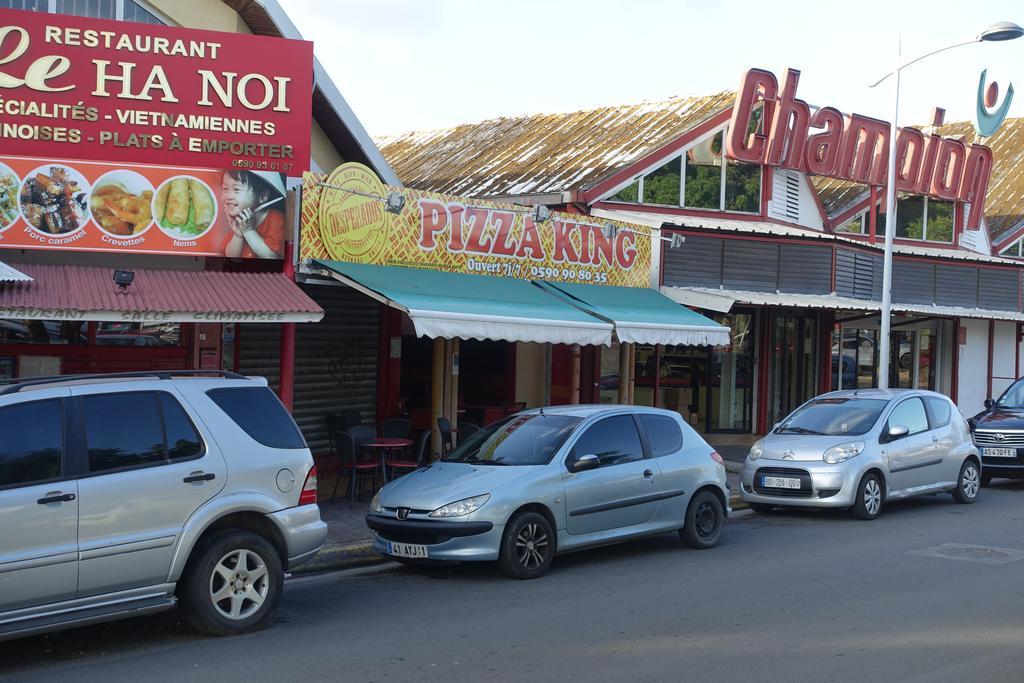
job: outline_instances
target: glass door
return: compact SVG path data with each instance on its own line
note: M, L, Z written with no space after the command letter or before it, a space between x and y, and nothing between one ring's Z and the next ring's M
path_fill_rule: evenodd
M771 328L772 338L771 398L768 417L771 424L778 422L804 402L817 394L818 368L817 319L799 316L792 313L784 312L775 315Z

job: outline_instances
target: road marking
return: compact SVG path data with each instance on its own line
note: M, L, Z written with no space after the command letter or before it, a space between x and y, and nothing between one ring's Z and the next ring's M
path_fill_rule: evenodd
M988 564L1004 564L1024 559L1024 550L954 543L948 543L916 550L908 551L909 554Z

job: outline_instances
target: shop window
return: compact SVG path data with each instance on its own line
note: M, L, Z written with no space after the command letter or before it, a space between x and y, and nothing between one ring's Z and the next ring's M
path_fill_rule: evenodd
M638 203L639 199L639 192L640 182L639 179L629 185L623 188L609 198L609 201L616 201L630 203Z
M897 204L897 213L896 238L927 241L947 244L953 241L955 211L955 203L926 197L909 195L900 197ZM879 208L876 223L876 233L884 236L886 227L886 213Z
M680 188L682 164L682 157L677 157L643 177L642 182L642 203L675 206L679 206L680 196Z
M926 203L926 239L930 241L951 243L953 239L954 227L954 203L927 198Z
M897 206L896 227L895 236L898 238L924 240L924 223L925 219L924 208L924 198L917 196L900 198Z
M601 370L599 384L599 402L603 404L618 404L619 376L619 345L617 341L613 341L610 348L600 348Z
M865 213L850 219L838 227L834 229L834 233L847 234L868 234L867 223L867 214Z
M719 209L721 205L722 169L722 155L723 133L719 132L714 136L688 150L686 154L686 164L684 206L691 208Z
M0 343L67 345L125 346L136 347L175 347L181 345L181 329L178 323L147 324L143 323L95 323L94 343L90 341L90 323L77 321L0 319Z
M751 213L756 213L760 211L761 180L761 170L759 165L741 163L729 160L726 165L725 202L724 210Z
M1024 239L1019 239L1003 249L999 252L1000 256L1015 258L1022 258L1022 244L1024 244Z
M158 25L168 24L144 5L134 0L78 0L0 0L0 9L10 9L56 13L82 17L120 20Z

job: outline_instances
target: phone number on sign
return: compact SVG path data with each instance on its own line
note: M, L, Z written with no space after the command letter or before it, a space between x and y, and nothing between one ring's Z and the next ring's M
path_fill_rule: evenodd
M247 159L234 159L232 162L232 167L237 168L253 170L263 170L283 172L288 172L293 168L294 164L289 162L276 162L260 160L256 161Z
M560 268L533 266L530 271L531 277L546 279L551 279L570 280L584 282L593 282L599 284L607 283L608 279L607 273L603 272L596 272L584 269Z

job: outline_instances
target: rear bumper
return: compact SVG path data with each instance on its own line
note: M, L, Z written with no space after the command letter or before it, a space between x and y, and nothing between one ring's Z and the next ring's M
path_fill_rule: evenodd
M319 507L316 503L277 511L267 515L282 532L286 546L289 567L294 567L312 558L324 545L327 535L327 524L321 520Z

